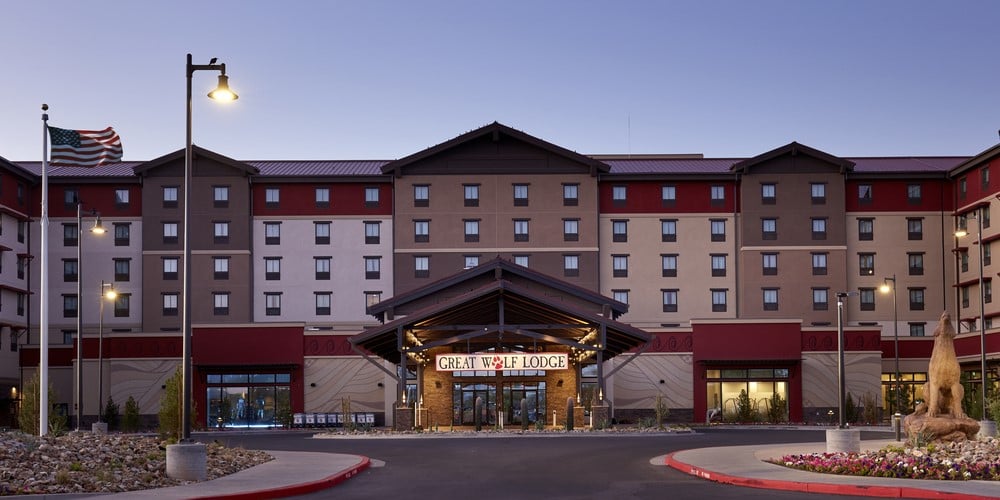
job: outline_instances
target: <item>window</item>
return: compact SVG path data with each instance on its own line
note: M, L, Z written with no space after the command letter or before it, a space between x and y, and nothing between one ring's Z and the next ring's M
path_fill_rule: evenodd
M63 318L73 318L77 317L78 311L78 298L76 294L66 294L62 296L63 302Z
M218 221L213 223L214 227L214 243L219 244L225 244L229 242L229 221Z
M858 184L858 200L859 204L870 204L872 201L872 186L869 184Z
M963 177L959 179L959 184L958 188L959 194L959 198L965 200L967 193L967 177Z
M859 302L860 310L865 311L875 311L875 288L859 288Z
M120 282L126 282L130 281L130 259L126 258L113 258L114 270L114 280Z
M577 206L579 202L579 185L574 183L572 184L563 184L563 206Z
M859 253L859 271L860 275L865 276L874 275L875 254L871 253Z
M376 221L364 221L365 237L365 244L380 244L380 222Z
M427 278L430 276L429 269L429 256L414 256L414 278Z
M128 189L115 189L115 202L116 208L123 209L128 208L130 203L130 193Z
M811 195L811 200L812 204L826 204L826 183L810 183Z
M275 187L269 187L265 189L265 207L270 208L278 208L280 204L280 192L279 188Z
M380 302L381 300L381 291L364 291L366 303L366 307L370 307Z
M564 241L579 241L579 219L563 219Z
M921 287L917 288L908 288L909 302L909 307L911 311L915 311L924 310L925 289Z
M710 256L711 264L711 273L713 277L721 277L726 276L726 256L722 254L714 254Z
M26 294L22 293L18 293L17 296L16 312L18 316L24 316L25 312ZM12 331L12 335L17 332ZM15 350L12 345L12 350Z
M969 268L969 254L967 250L961 250L959 253L961 272L968 272Z
M176 244L178 241L178 224L175 222L165 222L162 224L163 236L163 244Z
M330 206L330 189L327 187L316 187L314 193L315 191L315 206L318 208L326 208Z
M666 219L661 221L661 241L666 242L675 242L677 238L677 221L674 219Z
M77 223L63 223L63 245L66 247L76 247L78 244L79 232Z
M479 233L480 227L480 219L463 219L464 231L464 242L480 242L480 237Z
M873 229L874 219L870 218L857 218L858 224L858 239L862 241L869 241L873 240Z
M622 185L612 186L612 201L615 206L622 206L626 204L627 198L627 190L626 186Z
M987 228L990 227L990 210L988 209L984 209L980 212L982 215L982 222L983 228Z
M921 204L922 200L922 188L921 184L907 184L907 200L909 204L913 205L917 205Z
M513 258L515 264L524 267L529 267L529 255L514 255Z
M813 310L828 310L828 288L812 288L813 304Z
M774 288L762 288L763 310L768 311L778 311L778 289Z
M628 277L628 255L612 255L613 267L613 277Z
M414 241L419 243L422 242L429 242L429 220L414 220Z
M612 220L612 226L613 242L627 242L628 238L628 233L627 228L628 220Z
M663 312L678 312L678 289L664 289L662 292L662 298Z
M812 261L812 275L827 275L827 264L828 254L824 252L820 253L811 253Z
M724 186L720 185L713 185L710 189L710 204L713 206L717 206L722 205L725 201L725 190Z
M529 220L525 219L514 219L514 242L525 242L529 241Z
M983 280L983 301L988 304L992 302L992 280Z
M986 165L981 168L980 174L981 180L981 186L984 191L988 191L990 182L990 170L988 165Z
M125 293L117 293L117 294L114 300L114 317L129 317L130 313L130 300L131 294Z
M79 191L75 188L64 188L64 205L66 209L75 208L75 207L79 199Z
M564 265L564 276L571 277L579 276L579 256L574 254L572 255L563 255Z
M162 269L162 280L178 280L178 270L179 258L175 257L161 257Z
M265 245L276 245L280 244L280 236L281 222L264 222L265 241Z
M514 184L513 188L514 206L529 206L528 191L528 184Z
M330 280L330 273L332 257L314 257L314 262L315 280Z
M20 243L24 243L27 229L27 221L18 220L17 223L17 241Z
M314 222L314 230L315 244L330 244L331 226L331 222Z
M471 207L475 207L479 206L479 198L480 184L463 184L463 188L464 206Z
M281 293L273 292L265 292L265 316L279 316L281 313Z
M365 208L377 208L379 205L379 188L375 187L365 187Z
M629 294L629 290L612 290L612 298L618 302L620 302L624 304L628 304Z
M465 255L464 258L464 269L470 269L479 266L480 257L477 255Z
M229 315L229 310L230 294L227 292L213 292L213 313L217 316L225 316Z
M961 304L962 308L968 308L970 305L970 286L962 286L961 289Z
M762 253L762 275L777 275L777 267L778 253Z
M79 278L79 274L78 263L77 259L63 259L63 282L77 282Z
M161 295L162 299L162 312L163 316L174 316L178 315L178 294L174 293L164 293Z
M319 316L327 316L331 314L332 292L315 292L315 314Z
M776 219L772 218L763 218L762 221L762 240L777 240L776 223Z
M213 278L216 280L229 280L230 258L225 256L219 257L213 257Z
M213 203L214 207L219 208L223 208L228 207L229 203L229 194L230 190L229 186L221 185L213 186Z
M907 228L908 240L922 240L923 231L922 230L922 218L907 218Z
M811 218L812 232L812 240L825 240L827 237L826 225L827 219L825 218Z
M380 279L380 265L381 257L373 256L364 256L365 266L365 279Z
M909 275L915 276L924 275L924 253L912 252L914 253L907 253L908 267Z
M925 323L909 323L909 328L910 336L925 336Z
M281 268L281 257L264 257L265 269L265 280L280 280Z
M711 231L711 241L716 242L720 242L725 241L726 237L726 227L724 219L713 219L710 221Z
M114 233L114 246L130 246L130 223L113 223Z
M662 277L677 277L677 254L663 254L661 255Z
M991 250L992 242L983 242L982 246L983 258L983 266L987 266L991 265Z
M23 205L25 201L24 192L25 194L25 187L23 183L18 183L17 188L16 198L19 205ZM12 345L12 350L17 350L13 348L14 346ZM13 335L16 332L12 332Z
M712 307L712 312L725 312L727 309L727 290L723 289L711 289Z
M24 279L28 261L27 257L20 254L17 258L17 279Z
M772 183L765 183L761 185L761 204L767 204L772 205L776 203L776 185Z
M429 185L424 184L422 185L413 185L414 201L414 207L429 207Z
M662 207L672 207L676 206L676 186L672 185L663 185L661 189Z

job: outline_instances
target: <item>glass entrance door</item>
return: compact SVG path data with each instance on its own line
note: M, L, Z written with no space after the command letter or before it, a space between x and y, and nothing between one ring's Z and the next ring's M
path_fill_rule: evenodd
M545 389L545 382L516 382L514 383L505 383L503 387L503 406L505 414L504 421L514 425L520 425L525 417L531 425L540 419L544 421L546 412L545 405L546 398ZM527 404L527 415L522 415L521 404L523 398Z
M475 425L475 403L477 398L482 398L484 416L480 419L483 425L496 425L496 408L497 398L495 385L482 383L472 384L465 384L455 383L453 390L453 402L454 414L453 421L455 425Z

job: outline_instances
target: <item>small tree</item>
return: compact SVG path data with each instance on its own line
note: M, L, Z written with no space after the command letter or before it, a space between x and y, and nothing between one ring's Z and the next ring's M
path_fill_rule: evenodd
M768 420L773 423L779 423L787 421L788 402L776 391L769 400L768 410Z
M737 401L736 416L738 422L743 423L748 423L756 420L755 410L751 400L746 390L741 390Z
M18 416L18 422L22 432L39 436L40 410L40 393L39 388L40 384L38 371L24 384L22 394L22 399ZM66 425L66 417L57 413L55 402L57 398L57 393L49 382L48 393L48 419L49 431L53 434L58 435L65 431Z
M116 404L111 396L109 396L103 412L103 416L104 420L108 425L109 430L117 430L118 428L120 412L120 405Z
M655 416L658 429L663 430L664 428L664 421L669 416L670 412L668 405L662 395L658 394L655 398L654 407Z
M159 434L161 438L170 441L175 441L179 439L182 433L181 423L182 419L182 397L183 393L182 380L183 374L180 366L178 366L171 378L166 381L164 394L161 399L160 410L158 414L159 420ZM193 426L196 421L195 403L192 399L191 404L190 420Z
M844 403L844 409L845 423L855 423L858 419L859 415L859 411L856 406L854 402L853 396L848 392Z
M125 404L124 415L122 426L123 431L133 433L138 431L140 423L140 411L139 406L135 399L130 395Z

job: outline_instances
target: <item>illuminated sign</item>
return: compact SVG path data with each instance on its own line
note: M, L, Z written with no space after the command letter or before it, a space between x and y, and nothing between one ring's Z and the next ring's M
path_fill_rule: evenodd
M569 368L568 353L481 353L479 354L437 354L435 363L437 371L451 372L455 371L510 370L563 370Z

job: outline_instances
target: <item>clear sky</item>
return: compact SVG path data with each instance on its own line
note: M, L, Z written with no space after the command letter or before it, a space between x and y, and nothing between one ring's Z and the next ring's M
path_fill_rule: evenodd
M226 63L231 85L241 99L223 106L203 96L215 86L217 72L201 71L194 74L194 143L235 159L396 159L495 121L584 154L702 153L710 157L750 157L795 140L839 156L974 155L996 144L1000 127L1000 1L841 0L631 1L460 0L254 1L15 0L3 2L0 29L0 156L17 161L41 160L41 103L49 104L50 125L83 130L113 125L124 140L124 160L148 160L184 148L185 58L190 51L199 65L214 57Z

